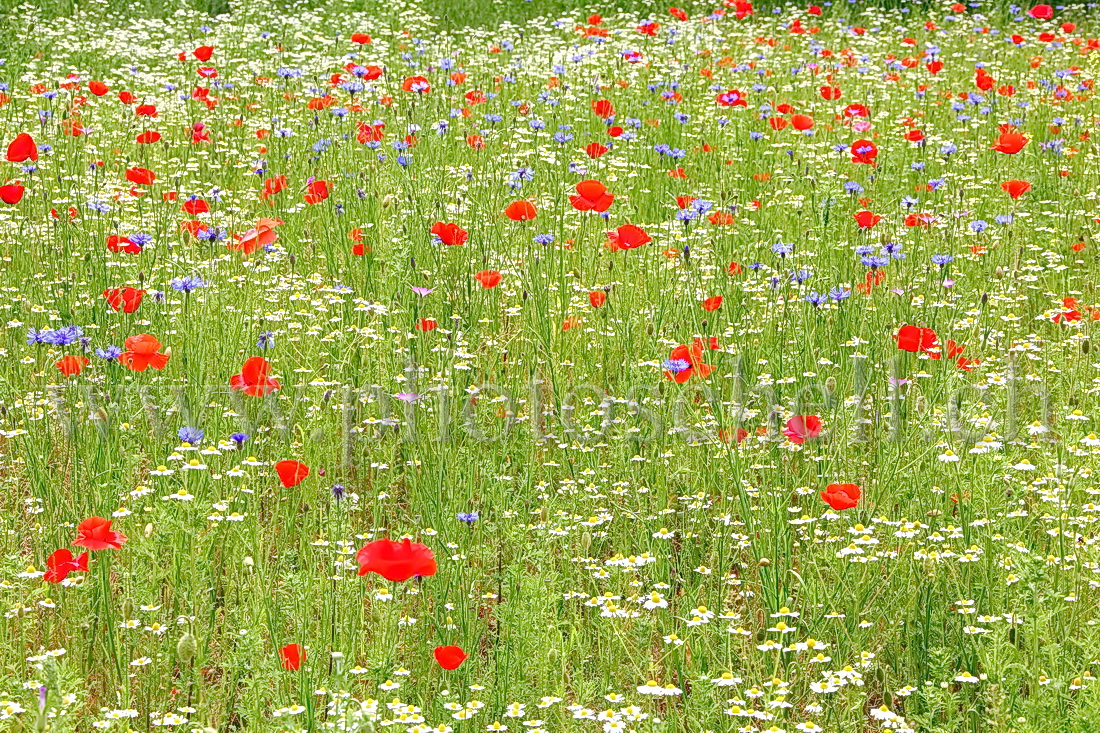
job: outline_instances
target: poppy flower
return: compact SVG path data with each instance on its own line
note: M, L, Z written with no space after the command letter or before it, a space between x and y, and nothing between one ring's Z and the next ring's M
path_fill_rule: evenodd
M420 543L415 543L406 538L399 542L386 539L372 541L359 550L356 557L359 568L358 575L362 576L371 573L376 573L393 582L403 582L415 576L426 577L434 575L437 569L437 564L431 549Z
M286 645L280 649L279 654L283 669L291 671L296 671L300 668L306 657L305 649L299 644L295 643Z
M214 51L214 46L206 45L196 48L191 54L199 61L204 63L209 61Z
M38 149L33 139L29 133L24 132L18 134L8 146L6 153L6 159L10 162L38 161Z
M671 352L668 360L664 362L666 378L681 384L685 383L695 376L705 379L713 372L714 367L703 362L703 343L697 339L691 347L681 344L674 348Z
M126 179L130 182L136 185L152 185L156 179L156 175L153 171L140 167L128 168L125 174Z
M862 229L868 230L872 228L881 221L882 217L867 210L863 210L853 214L853 216L859 228Z
M803 443L808 439L813 439L819 437L823 428L823 424L820 418L816 416L807 416L797 415L789 420L782 432L792 443L799 444Z
M733 224L735 220L733 215L731 213L724 211L714 211L707 217L709 222L713 225L720 226L729 226Z
M721 106L730 107L738 106L743 107L748 107L748 102L740 91L735 89L732 89L719 93L716 98L716 102Z
M802 114L796 114L791 117L792 127L799 131L805 131L814 128L814 121L812 117Z
M245 361L240 374L231 376L230 381L231 389L235 391L242 391L249 396L264 396L280 388L280 383L275 379L267 376L270 370L270 364L265 358L257 356L249 358Z
M127 314L135 312L140 305L146 290L127 287L106 289L103 294L109 306L116 311L121 311Z
M478 281L484 289L490 289L496 287L500 282L502 278L501 273L494 270L487 270L479 272L474 275L474 279Z
M429 332L436 329L438 326L438 322L432 318L420 319L415 326L416 331Z
M1045 4L1041 4L1033 7L1027 11L1027 14L1032 17L1037 19L1048 20L1053 17L1053 8L1049 5Z
M702 308L706 311L715 311L721 307L723 300L723 296L713 296L702 301Z
M899 350L907 351L912 353L923 352L937 347L937 337L935 331L930 328L923 328L913 325L904 325L899 330L896 339Z
M88 89L94 96L103 96L109 92L109 86L100 81L91 81L88 85Z
M422 76L409 76L402 82L402 89L407 92L429 93L431 88L430 84L426 78Z
M1020 180L1010 180L1002 183L1001 188L1014 200L1018 199L1023 195L1030 191L1032 187L1029 182Z
M320 203L329 197L329 185L327 181L321 180L315 180L308 183L304 198L305 202L312 205Z
M160 133L156 131L147 131L138 135L134 140L139 144L151 144L160 141L162 137Z
M129 254L140 254L142 251L142 246L131 241L128 237L117 235L109 235L106 241L106 245L109 251L114 252L123 252Z
M576 185L577 195L570 196L570 202L575 209L582 211L606 212L614 200L614 194L609 193L603 183L596 180L583 180Z
M301 483L310 473L310 467L301 462L293 460L284 460L276 463L274 467L284 488L291 488Z
M71 355L66 355L54 364L61 372L65 377L75 376L79 375L83 369L89 362L88 357Z
M118 357L119 362L124 366L134 371L144 371L150 367L163 371L169 359L169 355L158 352L162 345L152 334L140 334L126 339L124 345L126 350Z
M610 151L608 147L598 142L592 142L585 147L585 153L592 159L598 158Z
M469 656L458 646L439 646L434 649L434 656L438 664L445 670L453 670L459 667Z
M859 164L875 165L875 159L878 154L877 146L870 140L863 139L853 142L850 148L851 156L851 162Z
M590 291L588 296L590 304L594 308L600 308L607 302L607 293L603 290Z
M630 224L625 224L618 227L616 231L607 233L609 248L613 251L638 248L652 241L651 237L640 227Z
M594 100L591 104L591 109L596 116L602 119L608 119L614 117L615 113L615 109L613 104L608 100L603 99L599 100Z
M857 505L861 495L860 489L857 484L847 483L840 483L838 484L829 484L826 488L820 495L822 499L834 510L839 511L852 508Z
M263 201L267 201L273 196L279 193L288 186L288 180L285 174L265 179L263 190L259 196Z
M435 222L429 232L440 240L443 245L456 246L464 245L468 240L468 232L454 223Z
M990 148L994 151L1010 155L1018 153L1028 144L1028 140L1025 136L1013 129L1008 129L1001 132L996 143Z
M66 579L69 573L79 571L87 572L89 555L87 551L74 558L69 548L61 548L52 553L47 559L46 563L47 569L43 576L43 580L52 583L59 583Z
M371 44L372 40L371 36L367 34L363 33L353 33L351 36L351 41L356 44L365 45Z
M24 195L25 189L19 182L15 183L0 185L0 200L7 204L12 205L18 204Z
M537 209L531 202L524 200L512 202L505 210L505 215L510 219L514 221L525 221L534 219L537 215Z
M95 551L107 549L113 549L118 550L128 539L125 535L111 528L112 520L96 516L84 520L77 526L78 538L71 543L74 546L83 547L88 550Z
M255 227L249 230L242 235L234 235L235 242L228 244L229 249L242 252L247 255L276 241L278 236L274 228L283 223L280 219L260 218Z

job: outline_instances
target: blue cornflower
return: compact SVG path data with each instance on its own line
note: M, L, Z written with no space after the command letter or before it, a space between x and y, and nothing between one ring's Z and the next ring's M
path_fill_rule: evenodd
M953 256L948 254L937 254L931 256L932 263L941 267L942 268L954 260Z
M193 445L199 443L204 439L204 431L197 428L184 426L179 429L177 434L179 441Z
M95 355L98 357L108 361L115 361L122 354L122 350L120 347L113 345L109 345L105 347L95 349Z
M477 511L473 511L469 512L460 512L456 515L458 520L471 525L479 519L479 515Z

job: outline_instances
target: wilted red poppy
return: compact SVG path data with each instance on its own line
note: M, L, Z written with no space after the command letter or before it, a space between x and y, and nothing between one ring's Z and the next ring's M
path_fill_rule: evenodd
M83 369L89 362L88 357L82 356L68 355L63 357L54 364L60 370L63 375L67 377L79 375Z
M38 149L33 139L29 133L23 132L18 134L8 146L6 153L6 159L10 162L23 162L29 160L34 161L38 161Z
M294 643L282 647L279 652L282 668L291 671L297 671L306 658L306 654L304 648L299 644Z
M652 241L651 237L640 227L632 224L625 224L618 227L616 231L607 233L608 240L608 248L614 251L638 248Z
M291 488L297 485L310 475L310 467L301 462L293 460L284 460L276 463L274 467L284 488Z
M604 184L596 180L583 180L576 185L577 195L570 196L570 202L575 209L582 211L606 212L614 200L614 194L608 192Z
M505 215L510 219L514 221L525 221L534 219L537 215L537 209L531 202L524 200L512 202L505 210Z
M820 495L822 499L833 509L839 511L852 508L857 505L861 495L860 489L857 484L847 483L840 483L838 484L829 484L826 488Z
M500 271L489 270L478 272L474 275L474 279L478 281L482 286L483 288L490 289L497 286L500 282L502 278Z
M415 576L426 577L434 575L437 569L437 564L431 549L420 543L414 543L406 538L399 542L386 539L372 541L358 551L356 559L360 567L358 573L361 576L374 572L393 582L403 582Z
M231 389L235 391L242 391L249 396L264 396L280 388L280 383L275 379L268 376L270 369L270 364L265 358L257 356L249 358L245 361L240 374L234 375L230 378Z
M124 345L126 350L118 358L119 362L124 366L134 371L144 371L150 367L159 370L164 369L169 359L169 355L158 352L162 344L151 334L140 334L126 339Z
M77 526L78 538L71 543L74 546L83 547L88 550L95 551L107 549L119 549L128 539L125 535L111 528L112 520L96 516L83 521Z
M60 583L73 571L88 571L88 552L81 553L78 557L74 558L70 550L66 548L61 548L52 553L47 559L46 563L47 569L43 576L43 580L52 583Z
M109 306L116 311L121 311L127 314L133 313L140 305L146 290L127 287L106 289L103 294Z
M439 646L434 649L434 656L438 664L445 670L453 670L459 667L467 658L467 654L458 646Z
M812 415L808 416L797 415L789 420L784 428L783 433L792 443L801 444L807 440L819 437L823 427L823 424L820 418Z
M443 245L457 246L464 245L468 240L468 232L454 223L436 222L431 228L430 233L438 238Z

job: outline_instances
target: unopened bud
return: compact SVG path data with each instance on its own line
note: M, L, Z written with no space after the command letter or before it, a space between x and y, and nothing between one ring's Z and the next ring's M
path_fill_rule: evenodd
M187 664L193 659L197 651L197 642L194 636L190 633L186 631L181 637L177 644L176 650L177 656L183 663Z

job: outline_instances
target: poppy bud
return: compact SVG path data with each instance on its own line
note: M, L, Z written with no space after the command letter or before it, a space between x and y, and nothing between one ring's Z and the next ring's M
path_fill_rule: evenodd
M250 556L245 556L242 562L245 568L251 569L254 565L254 559Z
M150 537L154 530L153 523L147 523L144 529L144 534L146 538Z
M1088 354L1090 351L1090 342L1087 338L1082 341L1081 346L1081 350L1083 354Z
M194 657L197 651L197 642L194 636L190 632L185 632L178 641L176 649L177 656L183 664L188 664Z
M827 393L831 396L835 394L836 388L836 378L831 376L826 379L824 387Z
M584 552L587 553L591 546L593 538L591 532L584 532L581 538L581 546Z
M771 563L770 559L765 557L759 559L758 564L760 567L770 567Z
M1004 275L1004 269L1002 266L998 266L995 271L994 276L997 280L1003 279Z
M382 199L381 204L384 208L389 207L393 200L393 194L388 194Z
M552 664L556 663L560 654L556 648L551 648L548 652L548 661Z

